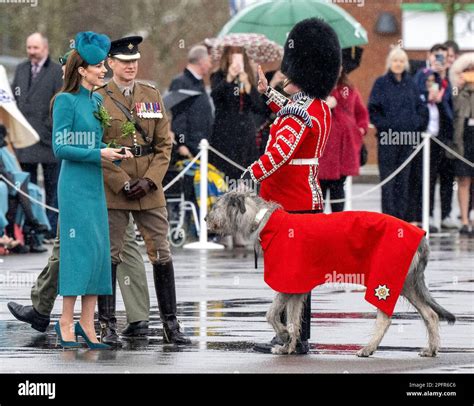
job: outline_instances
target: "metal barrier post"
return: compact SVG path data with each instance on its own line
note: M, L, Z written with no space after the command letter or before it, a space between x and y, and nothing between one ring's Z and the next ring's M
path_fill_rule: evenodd
M352 209L352 195L353 187L352 189L353 184L353 180L352 176L348 176L346 179L345 186L346 191L345 196L346 194L346 200L344 210L347 211L351 211Z
M429 223L430 201L430 142L431 134L423 132L422 136L425 142L423 149L423 159L422 182L422 227L426 232L426 237L429 238Z
M199 148L201 152L200 163L200 205L199 210L200 214L199 219L200 225L199 242L190 243L184 245L184 249L224 249L223 245L207 241L208 236L207 233L207 225L205 221L205 218L207 214L208 186L208 160L209 144L207 139L202 139L199 144Z

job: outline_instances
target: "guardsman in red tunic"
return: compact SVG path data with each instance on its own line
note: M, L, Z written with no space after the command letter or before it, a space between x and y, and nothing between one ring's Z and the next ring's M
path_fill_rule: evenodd
M287 99L272 88L268 87L265 94L268 98L267 104L277 114L277 118L271 127L270 134L265 153L248 168L253 181L261 183L260 196L266 200L278 202L286 211L310 211L323 209L323 198L317 177L318 171L318 160L322 155L328 138L331 122L331 110L323 99L313 98L301 91L293 95L291 99Z
M266 96L269 107L278 115L270 130L270 134L265 153L247 169L243 176L260 184L260 196L266 200L277 202L288 212L309 213L321 213L323 209L323 198L318 179L318 159L322 156L329 135L331 123L331 112L325 100L335 85L341 68L341 51L337 35L331 27L320 19L312 18L301 21L294 26L286 41L281 70L287 77L283 90L291 96L291 100L269 87L260 66L259 75L258 90ZM300 355L309 352L310 323L311 319L311 298L308 294L303 315L301 337L296 350ZM281 343L280 337L274 337L270 343L255 345L254 350L270 353L273 346Z

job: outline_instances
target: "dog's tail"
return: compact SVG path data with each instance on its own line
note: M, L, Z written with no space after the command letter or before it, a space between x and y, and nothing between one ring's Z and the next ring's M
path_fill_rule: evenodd
M456 320L456 316L447 310L438 303L436 301L431 294L425 283L424 271L428 263L429 251L429 246L426 238L424 236L417 251L417 253L419 260L418 266L415 267L414 272L414 288L420 298L422 299L436 312L440 319L448 322L448 324L454 324Z

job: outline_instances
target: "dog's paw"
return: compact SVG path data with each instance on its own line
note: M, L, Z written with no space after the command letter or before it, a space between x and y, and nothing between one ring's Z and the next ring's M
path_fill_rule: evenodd
M363 348L356 352L356 356L359 357L367 357L371 356L374 352L375 351L368 347L363 347Z
M437 349L433 349L425 348L423 349L422 349L418 355L421 357L436 357L437 355L438 350Z
M296 354L296 343L294 344L290 344L288 347L287 354Z
M288 345L275 345L272 349L272 354L279 355L284 355L288 354Z

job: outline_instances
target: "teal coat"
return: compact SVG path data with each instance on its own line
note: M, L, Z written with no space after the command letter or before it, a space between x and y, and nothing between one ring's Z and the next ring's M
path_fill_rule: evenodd
M8 195L9 193L8 188L6 183L0 181L0 236L4 236L4 229L8 224L8 220L6 219L6 215L8 211Z
M108 218L103 182L100 149L106 146L102 141L102 128L100 122L94 115L103 99L100 95L90 92L82 86L77 94L67 93L59 93L55 100L53 110L53 150L56 157L62 160L58 186L59 219L60 227L60 253L59 294L63 296L98 295L112 295L110 249Z

